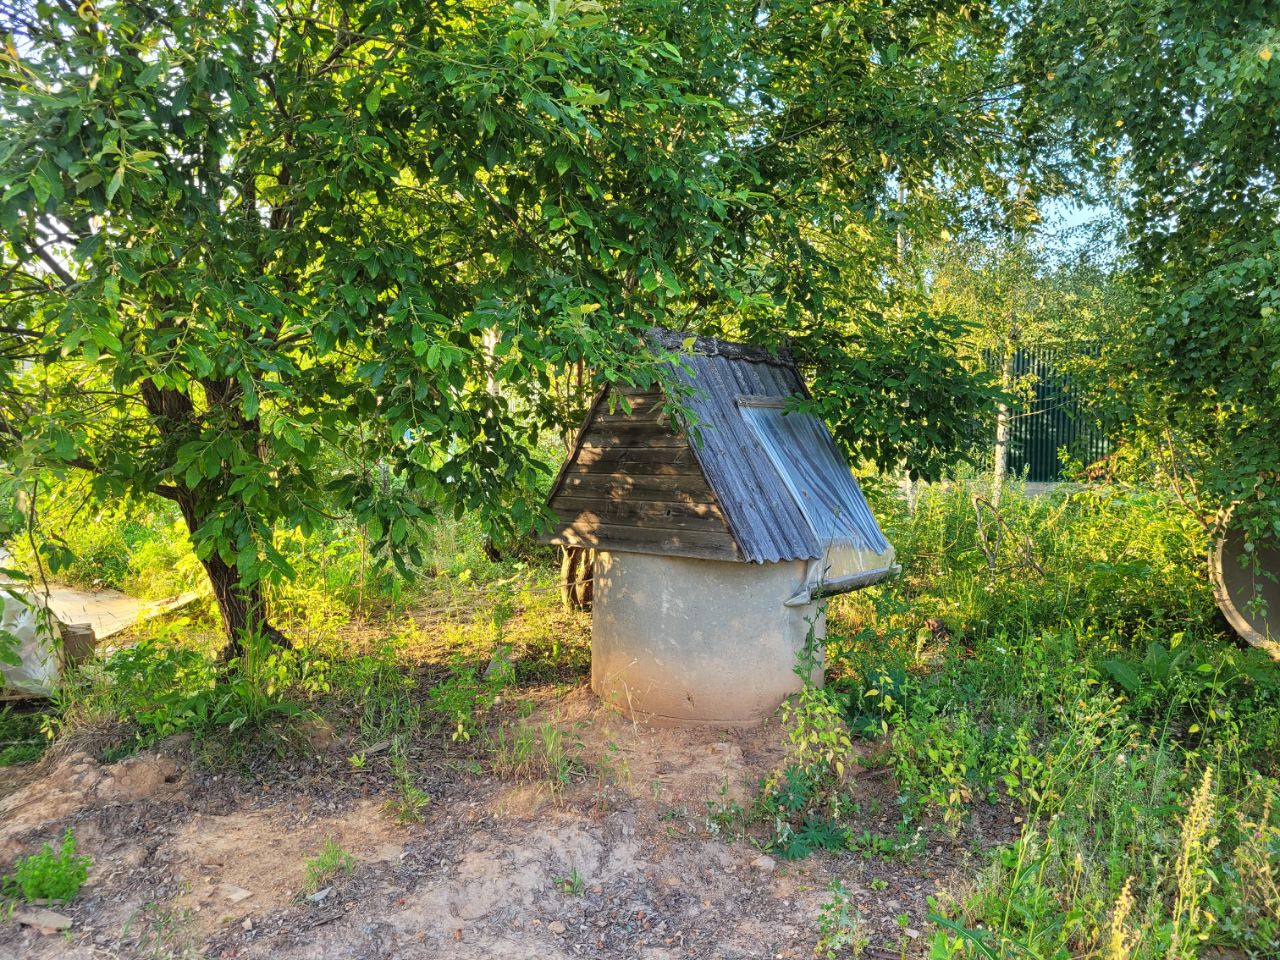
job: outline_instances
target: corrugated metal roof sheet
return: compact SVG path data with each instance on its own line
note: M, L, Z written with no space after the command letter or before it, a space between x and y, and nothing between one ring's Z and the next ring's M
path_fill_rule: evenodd
M786 411L782 403L741 400L739 411L765 446L776 469L826 551L825 573L837 577L865 571L863 554L869 551L879 559L890 550L848 466L820 419L812 415Z
M792 441L784 459L800 461L789 468L764 445L762 427L745 415L741 404L779 406L791 397L807 394L791 356L709 338L695 338L686 350L687 337L668 331L654 330L650 338L663 348L681 352L681 365L675 376L693 391L686 403L693 417L694 450L745 558L755 562L822 559L835 541L880 554L890 549L826 426L811 414L789 413L782 419L795 420L773 438L775 446Z

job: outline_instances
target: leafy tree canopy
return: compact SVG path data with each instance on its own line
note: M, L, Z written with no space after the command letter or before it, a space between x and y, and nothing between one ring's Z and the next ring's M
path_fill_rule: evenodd
M847 446L880 462L934 475L965 447L991 391L955 355L956 322L931 310L899 256L903 238L937 230L975 190L1006 204L1006 115L999 72L1006 31L986 8L965 3L843 4L553 0L543 9L524 3L157 2L8 5L0 67L0 454L13 482L85 470L99 498L155 493L178 504L209 574L230 636L267 628L259 583L290 572L272 537L281 527L311 531L336 509L360 519L397 563L418 561L413 531L439 510L476 510L493 529L536 523L534 440L572 418L555 390L569 370L585 368L596 382L652 383L662 368L637 347L650 324L776 341L788 335L815 375L814 401ZM397 478L398 496L382 495L377 463Z
M1018 54L1039 123L1062 132L1078 163L1110 186L1111 201L1123 216L1125 245L1142 309L1139 319L1124 333L1123 366L1117 369L1128 420L1158 442L1193 505L1209 519L1232 507L1255 535L1280 536L1280 485L1276 441L1280 428L1280 195L1277 185L1280 105L1280 31L1275 4L1264 0L1202 2L1155 0L1056 1L1032 3Z

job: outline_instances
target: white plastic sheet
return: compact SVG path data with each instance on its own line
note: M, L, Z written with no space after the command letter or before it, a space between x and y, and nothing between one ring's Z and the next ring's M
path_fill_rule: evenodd
M60 672L58 650L60 642L55 619L32 595L11 587L0 587L0 648L17 655L17 665L0 658L0 673L3 691L14 691L41 696L51 696L58 684Z

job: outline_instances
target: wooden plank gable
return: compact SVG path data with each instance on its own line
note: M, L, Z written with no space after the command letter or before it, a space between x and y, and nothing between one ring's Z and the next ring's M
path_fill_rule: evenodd
M666 421L660 391L628 391L624 394L632 409L626 412L620 403L610 412L607 389L598 397L553 488L549 506L562 523L548 540L553 544L740 561L742 557L723 512L684 433Z

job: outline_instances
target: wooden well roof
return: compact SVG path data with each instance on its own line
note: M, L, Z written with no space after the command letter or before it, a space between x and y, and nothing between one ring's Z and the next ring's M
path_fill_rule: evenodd
M755 562L818 560L836 543L880 555L891 550L825 424L811 414L784 412L787 400L807 393L793 359L786 353L730 342L657 330L650 333L654 344L682 355L674 376L691 389L686 402L693 428L687 431L663 416L661 393L607 388L597 398L552 489L548 503L560 521L548 542L619 550ZM633 408L625 413L615 394L624 394Z

